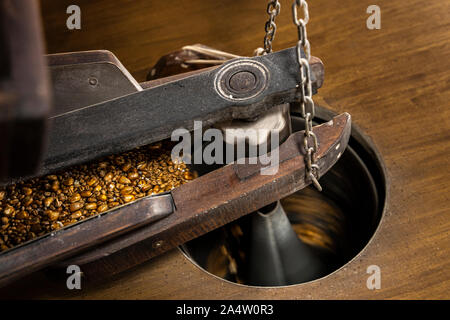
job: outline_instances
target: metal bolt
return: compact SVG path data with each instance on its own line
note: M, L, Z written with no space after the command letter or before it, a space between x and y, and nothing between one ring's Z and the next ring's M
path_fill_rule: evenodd
M159 248L163 245L164 241L163 240L159 240L155 242L152 244L153 249L154 248L155 249Z
M89 84L93 86L95 86L99 83L98 82L97 78L93 77L92 77L90 78L89 79Z

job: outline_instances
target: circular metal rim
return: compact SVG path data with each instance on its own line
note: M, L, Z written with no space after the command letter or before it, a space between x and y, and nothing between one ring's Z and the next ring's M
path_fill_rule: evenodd
M234 62L232 62L223 66L214 79L214 87L221 97L230 101L243 101L254 98L263 92L267 88L269 81L269 71L264 65L256 61L250 60L241 60ZM230 90L226 84L232 76L241 71L256 71L260 76L255 75L256 81L255 85L250 91L242 93L238 93L233 90Z

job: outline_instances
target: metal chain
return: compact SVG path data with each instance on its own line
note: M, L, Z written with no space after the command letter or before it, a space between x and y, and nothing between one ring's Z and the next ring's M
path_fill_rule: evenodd
M305 0L294 0L292 7L293 22L297 26L298 34L298 41L296 46L297 56L301 78L299 85L299 88L301 92L301 98L300 103L302 116L305 120L305 134L303 144L305 151L306 174L308 178L310 178L315 187L320 191L323 191L318 181L319 177L319 167L316 162L316 153L318 149L318 142L317 137L312 130L313 126L312 122L315 115L315 107L312 98L312 89L310 73L310 67L309 63L311 55L310 50L310 44L307 38L306 25L309 20L309 15L308 6ZM302 9L303 13L303 18L298 18L298 9ZM301 55L301 51L302 47L305 53L305 59Z
M264 52L267 53L271 53L272 51L272 41L274 40L277 27L275 23L275 18L279 15L281 6L278 0L271 0L273 1L269 1L267 8L267 12L269 16L269 20L266 22L265 27L265 31L266 33L264 39Z
M318 142L317 137L313 131L313 119L315 115L315 108L312 96L312 89L310 67L309 62L311 57L310 44L307 38L306 26L309 20L309 14L307 2L304 0L294 0L292 7L292 11L293 21L297 28L298 34L298 41L296 46L297 60L299 67L301 82L300 80L299 87L301 95L300 105L301 109L301 114L305 121L305 135L303 141L303 145L305 152L306 175L318 190L322 192L322 188L319 182L319 167L317 164L316 154L318 149ZM281 6L278 0L273 0L268 2L267 11L269 18L265 25L266 34L264 38L264 48L259 48L255 50L255 55L267 54L272 52L272 43L274 39L277 27L275 23L275 18L279 15ZM302 9L303 18L299 18L298 9ZM301 55L301 48L305 53L305 59Z

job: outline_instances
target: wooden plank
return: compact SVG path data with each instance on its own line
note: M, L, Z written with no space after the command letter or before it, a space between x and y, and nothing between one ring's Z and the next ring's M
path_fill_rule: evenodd
M88 248L97 246L101 243L130 231L159 220L173 213L174 207L171 195L159 195L151 197L147 197L121 207L115 208L104 214L99 214L74 225L54 232L12 249L0 255L0 284L8 283L27 274L56 262Z

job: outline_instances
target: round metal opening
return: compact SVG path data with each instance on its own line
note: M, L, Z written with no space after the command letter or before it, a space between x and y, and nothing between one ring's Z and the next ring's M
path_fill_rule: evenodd
M261 209L257 212L243 217L225 226L187 243L181 247L182 251L201 268L209 273L226 280L244 285L265 286L274 286L289 285L311 281L325 276L337 270L363 250L375 232L384 210L386 194L386 173L381 157L373 145L357 126L352 125L352 133L348 147L334 167L319 180L324 190L320 193L312 187L308 187ZM303 249L288 244L283 248L285 257L276 252L272 255L267 253L271 248L271 238L282 238L281 242L289 237L290 231L277 234L276 228L255 227L255 215L259 215L260 219L275 214L279 203L289 222L295 238L302 243ZM293 265L304 263L308 263L309 269L304 269L308 275L289 277L281 281L272 274L274 269L271 263L287 270ZM319 124L329 120L336 114L318 106L315 119ZM293 131L303 130L303 124L300 116L291 113ZM306 259L305 251L310 259Z

